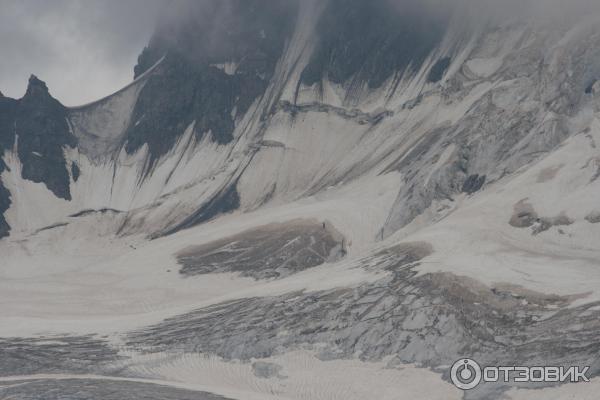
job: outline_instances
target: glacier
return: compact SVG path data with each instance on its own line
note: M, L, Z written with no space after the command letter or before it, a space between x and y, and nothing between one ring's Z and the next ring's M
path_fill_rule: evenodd
M526 14L504 18L470 18L471 4L432 10L430 2L348 1L227 1L192 2L186 19L160 26L138 61L132 83L104 99L78 107L64 108L40 79L32 76L24 99L0 98L0 397L32 399L103 398L218 399L596 399L600 381L600 83L600 16L591 14L574 18L539 18ZM451 363L467 355L486 365L590 365L589 384L485 384L472 391L462 391L450 383Z

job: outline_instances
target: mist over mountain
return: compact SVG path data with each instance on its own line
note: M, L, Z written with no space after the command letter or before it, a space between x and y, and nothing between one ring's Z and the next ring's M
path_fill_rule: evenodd
M48 83L54 96L65 105L72 106L84 104L110 94L129 82L132 76L131 67L140 51L152 35L160 12L165 7L160 0L147 0L142 3L138 0L80 2L76 0L54 0L50 2L41 0L1 0L0 5L0 35L3 39L0 48L3 61L0 66L0 87L5 96L17 98L22 96L25 92L29 75L34 74Z
M42 76L31 75L23 98L0 97L0 373L1 381L26 384L0 386L0 397L42 399L46 388L62 396L87 392L88 398L293 399L475 399L594 398L599 383L600 251L600 100L600 6L591 1L378 0L185 0L160 3L156 27L130 70L134 80L111 95L76 108L62 105ZM463 391L454 385L450 367L461 358L475 359L481 366L588 366L589 383L482 382L475 390Z

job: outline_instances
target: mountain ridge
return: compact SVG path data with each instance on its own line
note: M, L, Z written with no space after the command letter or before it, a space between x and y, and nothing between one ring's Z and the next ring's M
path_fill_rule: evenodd
M399 395L409 398L525 399L534 396L567 398L583 391L595 399L600 375L600 18L532 18L530 14L498 16L497 2L456 1L438 10L440 1L376 0L374 1L265 0L190 2L189 8L172 10L139 58L134 81L111 96L73 109L64 107L34 78L28 100L0 97L0 373L6 381L17 381L14 373L85 374L135 385L143 380L164 384L165 393L180 384L231 398L304 398L361 400ZM450 367L458 358L471 357L483 365L590 365L588 385L486 383L466 395L451 384ZM61 391L94 385L80 376L64 381ZM10 386L10 393L27 390L28 385ZM131 393L115 384L122 398Z
M252 135L262 135L260 125L268 128L269 120L278 119L277 113L288 112L286 107L277 107L273 99L281 99L282 104L320 103L325 107L355 108L361 112L379 112L389 104L403 102L403 108L408 106L408 114L418 114L410 110L421 107L425 98L435 98L439 92L444 96L451 96L469 91L459 88L470 80L484 84L490 79L485 75L501 73L502 69L488 72L484 68L495 68L491 64L479 66L472 60L462 67L462 71L455 70L466 51L473 51L473 41L460 45L461 41L444 43L453 37L463 37L465 28L453 24L451 15L436 17L435 21L446 20L447 29L442 22L439 29L447 31L434 47L415 47L423 49L425 54L398 61L379 77L376 85L361 75L365 73L371 77L376 76L366 71L361 63L374 61L372 57L348 59L346 65L353 67L338 78L323 71L307 81L307 71L314 70L315 62L325 68L328 62L336 63L332 50L321 50L325 46L338 46L335 41L326 39L327 34L323 30L326 26L337 35L344 32L343 24L355 25L360 18L370 21L378 19L371 13L390 14L393 10L390 4L382 0L365 14L355 7L347 7L348 15L335 12L339 9L333 1L320 5L306 3L301 6L292 0L276 7L258 22L253 20L259 3L247 2L243 6L232 0L213 7L210 12L219 15L227 14L226 22L231 23L248 20L247 25L236 25L236 30L246 34L230 33L233 42L242 53L220 53L218 49L211 50L213 37L228 27L213 27L210 23L195 35L209 37L198 42L198 59L190 49L187 56L177 56L165 49L166 43L175 43L183 49L189 49L192 44L177 40L193 30L194 13L190 15L187 23L174 30L164 29L169 31L167 42L161 39L161 29L142 53L136 71L136 81L99 102L109 103L117 98L130 96L128 110L114 111L114 113L127 113L112 120L122 120L113 138L98 140L103 134L92 132L85 122L82 126L79 119L88 114L93 116L93 109L103 109L102 104L96 102L86 106L71 108L62 117L69 119L70 128L83 143L81 149L90 156L98 149L103 148L98 156L115 160L115 168L118 169L119 159L135 158L136 154L147 153L140 175L136 180L142 185L145 180L184 136L190 126L194 136L193 143L203 142L203 136L208 133L217 146L226 146L232 151L253 152L254 145L243 145L238 143L245 128L255 132L246 134L250 142L261 139L251 139ZM469 186L473 188L484 186L486 181L477 181L478 185L469 185L467 181L486 176L486 180L497 179L489 168L499 169L488 160L488 167L481 168L463 165L459 162L446 171L451 175L444 182L436 181L437 188L420 187L418 176L409 170L405 171L410 159L421 151L417 146L412 152L402 155L403 162L387 169L401 168L407 183L401 190L395 210L391 210L389 220L383 231L390 234L408 224L434 201L460 193L462 188ZM67 170L79 169L83 174L87 173L74 161L63 170L56 163L52 174L44 176L34 172L35 159L31 154L40 153L21 145L19 155L23 164L22 175L24 179L45 183L56 196L70 199L69 180L75 181L73 171L68 175ZM296 32L285 34L277 40L262 44L268 37L265 27L278 13L296 21ZM387 41L393 47L397 41L402 47L412 33L418 42L419 30L433 24L424 19L414 26L422 26L410 34L410 28L383 25L380 29L390 37ZM430 133L424 132L427 136L420 140L420 146L431 149L441 141L457 141L454 125L445 134L433 125ZM463 119L465 139L461 139L465 162L471 157L466 141L472 141L475 120L472 116ZM515 145L533 126L525 124L527 115L516 116L515 124L524 124L523 132L512 139L514 143L509 145L508 138L495 134L496 138L507 146ZM543 140L546 144L533 152L548 151L569 135L566 131L560 135L556 129L560 124L553 127L557 139ZM347 46L358 55L365 51L360 46L370 46L368 41L349 42ZM557 105L550 100L551 111L568 118L569 107ZM284 66L286 54L293 51L292 46L300 46L293 65ZM382 90L388 100L377 109L370 105L372 96L381 96ZM76 147L74 138L70 139L68 133L60 133L60 146ZM526 40L523 36L518 39L517 34L528 35L524 29L513 29L506 44L511 45L509 40ZM267 64L258 63L252 54L268 54L273 54ZM234 72L227 72L214 62L237 63ZM275 64L282 71L290 75L282 81L277 81ZM489 118L494 109L483 110L484 104L480 101L481 114ZM270 85L269 103L259 106L261 100L265 95ZM518 162L508 170L513 170L532 160L528 158ZM414 16L426 15L419 7L412 5ZM494 126L495 131L514 131L514 127ZM322 61L315 61L320 53L331 54ZM591 78L585 77L581 85L588 87ZM258 110L262 108L256 121L249 120ZM405 55L406 51L390 51L384 53ZM280 26L289 26L295 24L283 19ZM288 90L294 88L292 98L286 99ZM303 12L314 19L309 21L301 16ZM508 147L495 150L503 153L507 153ZM248 32L253 32L256 38L248 39ZM494 89L490 86L491 93L509 89ZM485 46L486 35L478 40ZM399 28L395 36L388 33ZM215 20L209 16L205 16L200 19ZM311 193L319 189L309 188L307 192ZM101 204L99 208L112 206L110 204ZM505 112L504 108L496 108L499 113ZM247 65L238 61L251 60ZM56 153L51 159L60 160ZM439 153L427 157L441 157ZM249 39L248 45L239 45ZM517 53L529 51L516 49ZM198 82L191 87L188 82ZM424 43L430 43L430 39L424 39ZM110 148L113 155L105 152ZM470 161L472 165L482 162ZM381 40L374 36L375 43ZM239 93L244 93L245 98L240 97ZM367 83L361 89L361 82ZM513 47L520 42L512 42ZM218 93L230 94L214 96ZM96 126L96 131L104 129ZM498 29L511 29L515 26ZM123 147L126 153L120 154ZM299 108L291 114L296 115ZM244 123L251 124L243 128ZM46 86L39 80L39 85ZM488 63L495 62L490 58ZM264 50L272 46L272 50ZM401 115L395 118L401 120ZM502 162L500 158L495 163Z

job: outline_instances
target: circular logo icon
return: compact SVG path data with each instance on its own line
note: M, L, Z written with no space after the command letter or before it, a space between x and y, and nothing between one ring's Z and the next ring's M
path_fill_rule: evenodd
M481 382L482 376L482 371L480 365L472 359L465 358L457 361L452 365L450 376L454 385L463 390L469 390L474 388Z

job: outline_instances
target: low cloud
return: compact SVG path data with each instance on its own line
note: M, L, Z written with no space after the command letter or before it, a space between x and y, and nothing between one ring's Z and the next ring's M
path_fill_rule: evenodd
M529 18L580 18L594 14L600 14L600 0L594 0L387 0L401 12L416 10L423 12L443 14L461 12L468 18L503 19L520 17Z
M5 95L18 98L24 94L28 76L32 73L47 82L52 94L67 105L78 105L107 95L131 81L137 57L150 39L159 21L168 38L168 29L184 22L192 16L194 20L206 18L206 25L218 30L219 24L214 21L227 16L232 0L121 0L117 1L95 0L0 0L0 89ZM464 12L466 23L469 18L501 20L518 17L536 17L575 21L596 14L600 15L600 0L386 0L397 7L398 12L437 13L442 16L448 13ZM290 0L263 0L276 2Z
M159 0L84 1L73 0L0 0L0 59L0 91L7 96L19 98L25 93L28 76L32 73L47 82L52 94L66 105L76 105L97 99L110 93L131 81L136 58L153 33L160 6Z

